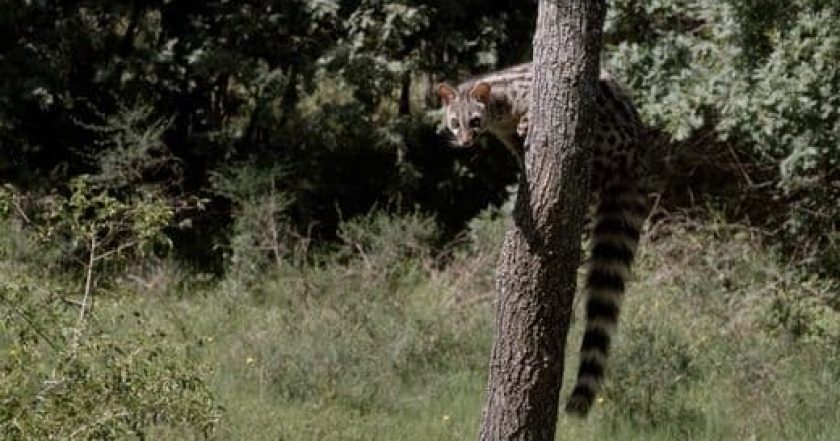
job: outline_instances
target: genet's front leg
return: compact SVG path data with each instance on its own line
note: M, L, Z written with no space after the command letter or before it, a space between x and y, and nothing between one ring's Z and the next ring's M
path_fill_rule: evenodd
M524 140L527 136L528 129L529 123L529 113L527 112L521 116L517 125L517 129L516 130L518 135Z
M526 169L525 167L524 154L525 147L523 143L524 139L511 133L508 136L499 138L508 150L513 154L517 161L517 164L521 172L524 174Z

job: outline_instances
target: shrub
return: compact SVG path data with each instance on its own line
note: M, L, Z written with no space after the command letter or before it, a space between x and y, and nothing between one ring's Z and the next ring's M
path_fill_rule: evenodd
M141 312L112 314L113 323L94 315L94 292L100 295L106 292L109 280L124 263L167 241L162 231L170 223L172 212L164 202L148 193L129 194L120 199L82 177L73 180L67 197L55 193L43 198L26 198L7 185L0 192L0 208L4 237L0 242L0 266L5 277L0 283L0 350L8 354L0 363L0 434L5 439L117 439L132 435L143 438L159 431L211 437L221 412L204 384L207 369L187 356L187 346L169 342L160 331L145 326ZM38 249L56 249L58 261L45 266L37 265ZM18 239L5 239L6 235L20 235Z
M238 164L210 175L214 193L230 201L232 208L232 223L229 242L227 246L216 245L225 249L225 255L232 278L243 281L249 281L271 267L281 267L287 263L301 257L305 252L305 243L291 226L287 210L293 201L278 185L283 173L277 166L263 169L248 164Z
M771 301L764 314L768 326L773 330L790 333L803 341L823 348L832 351L840 346L840 289L836 282L821 280L813 276L797 274L793 280L780 280L779 286L772 293Z
M771 439L830 439L836 431L836 382L832 381L837 371L837 286L782 261L762 244L764 235L754 228L718 222L699 222L674 218L655 226L647 238L653 241L642 245L637 273L641 276L629 287L600 403L603 417L623 436L628 426L651 436L632 439L721 439L757 437Z
M121 439L127 436L148 436L154 433L177 433L211 437L222 412L204 384L208 369L190 358L184 345L170 342L163 333L145 326L140 312L113 314L114 323L102 322L96 315L88 316L84 322L79 322L79 303L72 298L73 289L44 273L27 273L10 261L4 259L1 264L4 277L0 284L0 350L4 355L0 359L0 438L11 440L44 439Z
M733 0L723 2L702 0L660 0L644 2L618 1L612 8L607 31L622 41L614 47L608 63L630 84L645 118L654 125L665 128L683 148L698 148L698 152L679 152L702 160L714 142L724 143L739 152L742 161L776 167L777 171L770 182L751 182L748 175L741 187L739 197L745 192L769 193L784 204L775 204L774 222L784 227L789 248L816 258L826 272L833 272L831 263L837 260L837 234L840 209L840 68L836 62L840 54L840 38L833 30L840 27L840 10L835 3L810 0L757 2Z

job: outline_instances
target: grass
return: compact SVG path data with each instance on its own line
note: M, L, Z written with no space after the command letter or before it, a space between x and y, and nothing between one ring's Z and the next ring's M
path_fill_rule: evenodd
M136 310L145 328L157 330L195 362L208 368L205 380L223 412L216 433L220 440L462 440L475 438L483 400L492 328L493 272L504 220L481 217L444 264L429 252L434 236L434 224L418 216L392 219L374 216L345 226L344 246L302 264L258 265L215 283L165 262L136 269L98 297L96 313L103 329L115 338L132 333L135 325L117 317ZM747 228L714 222L702 224L674 220L655 226L648 236L625 305L617 345L602 398L587 421L560 418L557 440L619 440L831 440L840 437L840 362L836 330L838 289L830 282L815 280L780 262L763 247L761 234ZM571 383L576 362L572 353L567 361L566 384ZM577 348L581 323L575 323L569 347ZM188 436L162 429L159 438L180 439Z

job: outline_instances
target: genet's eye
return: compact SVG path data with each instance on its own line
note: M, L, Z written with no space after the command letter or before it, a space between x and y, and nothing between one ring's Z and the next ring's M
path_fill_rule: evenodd
M456 129L459 127L459 123L457 119L456 118L452 118L450 122L450 127L454 129Z
M469 124L470 128L474 129L478 129L481 125L481 121L480 117L474 117L470 119Z

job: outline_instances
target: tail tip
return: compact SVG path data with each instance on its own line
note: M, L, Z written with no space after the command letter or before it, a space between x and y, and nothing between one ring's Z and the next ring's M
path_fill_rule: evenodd
M592 406L593 402L592 398L588 396L580 394L572 394L565 408L566 413L576 417L583 418L587 416Z

